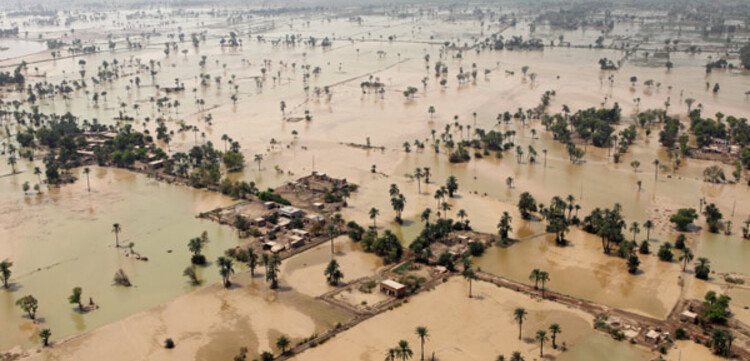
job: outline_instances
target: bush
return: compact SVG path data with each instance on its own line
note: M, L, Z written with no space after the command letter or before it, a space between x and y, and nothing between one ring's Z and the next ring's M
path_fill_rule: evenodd
M171 338L167 338L164 342L165 348L169 349L173 349L175 347L175 343L174 342Z
M679 234L675 242L675 249L681 250L685 249L685 244L686 238L684 234Z
M696 210L692 208L682 208L676 213L670 217L670 221L675 224L678 230L683 231L687 230L687 228L694 220L698 218Z
M205 265L206 263L206 259L204 255L200 254L194 254L191 258L191 263L197 265Z
M681 327L676 330L675 335L676 339L681 340L685 340L689 338L689 337L686 331Z
M483 243L479 242L472 242L469 246L469 253L473 256L477 257L482 255L485 251L485 247Z

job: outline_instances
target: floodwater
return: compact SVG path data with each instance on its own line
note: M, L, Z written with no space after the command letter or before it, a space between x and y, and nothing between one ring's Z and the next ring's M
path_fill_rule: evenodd
M714 270L750 273L750 245L740 238L739 226L750 212L747 188L743 185L708 185L700 175L709 162L686 160L678 171L661 171L655 182L652 161L658 157L666 165L669 159L658 143L658 127L648 137L643 130L620 164L613 164L606 151L588 146L584 165L571 165L564 148L536 121L495 125L497 113L535 107L546 89L558 92L548 109L555 113L565 104L573 110L618 102L623 109L624 127L636 110L634 99L641 98L640 109L663 108L666 98L671 98L670 114L686 114L683 99L691 97L704 106L704 112L749 117L750 101L743 95L750 82L749 74L734 70L716 71L706 77L702 67L711 54L673 54L674 69L641 67L625 61L612 88L596 63L600 57L619 58L621 53L605 49L552 48L539 52L465 52L462 59L442 58L451 71L445 89L425 67L424 54L430 54L432 66L439 57L441 38L460 32L466 39L479 33L478 22L447 25L433 18L415 21L368 15L362 27L345 19L324 20L314 16L306 20L281 18L273 21L277 27L264 35L271 39L300 31L308 36L337 38L330 49L270 44L246 37L242 49L219 48L218 39L230 30L219 25L209 29L208 41L195 50L187 41L179 45L189 53L163 54L164 36L154 36L143 51L124 50L120 41L117 51L47 61L48 53L27 56L49 82L77 79L82 68L91 76L103 62L117 58L127 76L88 89L109 94L96 105L82 89L69 100L58 98L41 100L41 112L71 113L111 125L120 110L136 118L134 129L156 131L153 119L162 115L175 134L168 148L175 153L209 140L221 148L223 133L240 142L248 167L229 178L251 180L263 187L273 187L315 169L362 185L343 215L367 224L370 206L381 210L378 226L391 228L408 244L422 227L417 217L425 207L435 207L431 192L450 175L458 177L460 196L450 201L454 210L466 209L475 229L493 233L502 210L511 210L521 192L528 191L546 205L552 196L575 195L583 216L593 208L622 203L628 222L657 218L653 211L697 206L701 196L716 204L736 225L732 237L699 232L691 238L695 255L710 257ZM54 331L55 338L77 334L164 302L192 290L180 273L188 263L186 241L206 229L212 241L205 252L210 260L237 243L237 236L228 228L193 218L197 213L230 204L231 200L207 192L163 184L129 172L93 168L91 195L85 189L85 179L39 196L23 196L21 186L25 180L34 185L33 164L20 161L18 167L23 173L0 178L0 225L8 236L0 240L0 257L13 260L16 290L0 294L0 323L13 325L9 337L0 337L0 349L36 343L13 301L30 292L40 300L39 314ZM476 262L484 270L524 282L532 268L543 267L552 274L552 290L654 316L664 316L673 305L678 266L642 259L644 275L628 276L622 259L602 256L597 239L574 231L572 248L556 248L547 237L535 238L506 249L491 249ZM466 127L517 131L516 144L549 150L546 163L517 163L511 150L503 160L487 157L456 166L429 149L430 130L441 132L457 115L465 134L451 129L455 140L467 135ZM81 286L102 308L79 316L65 300L73 286ZM155 86L173 85L176 79L185 83L187 92L168 96L181 102L178 109L158 110L149 99L164 96ZM390 183L397 183L407 198L405 226L395 226L387 192ZM114 249L111 225L116 221L123 225L122 242L135 242L135 249L151 259L147 262L133 261ZM473 65L493 72L467 85L457 86L454 75L460 67L469 72ZM417 167L431 167L433 184L422 186L422 195L406 176ZM371 74L387 85L385 95L362 94L359 84ZM111 286L111 277L119 267L128 273L136 286L126 290ZM596 40L596 31L566 32L565 37L579 46ZM518 238L541 233L543 226L514 221ZM320 75L310 75L310 95L304 95L302 65L321 68ZM663 226L652 231L652 238L672 241L677 234L662 220ZM287 103L286 116L301 117L308 109L313 121L284 122L278 104ZM262 89L254 85L264 59L272 61ZM177 26L193 29L199 20L178 19L175 24L161 24L165 33ZM135 65L152 59L160 63L155 78ZM425 140L426 150L404 153L401 143ZM348 142L363 144L368 140L386 150L364 150L343 145ZM203 88L197 76L202 73L223 79ZM330 86L332 98L314 96L312 88ZM420 89L414 100L405 100L402 91L411 85ZM199 126L200 133L176 132L180 123ZM704 89L706 81L722 83L718 95ZM202 273L208 283L219 279L213 266ZM524 64L537 76L535 84L520 74ZM591 350L609 349L608 343L592 338ZM526 32L523 24L502 33L505 37ZM81 24L81 33L94 37L95 28ZM622 37L639 29L635 26L618 28ZM648 79L663 84L650 90L641 84ZM256 153L265 155L260 167L251 161ZM0 174L11 173L3 154ZM643 164L637 173L628 164L635 159ZM143 81L140 89L130 83L136 75ZM205 69L197 65L201 56L209 57ZM513 189L504 184L508 175L515 179ZM431 104L437 110L432 120L426 110ZM628 80L632 74L640 79L634 88ZM201 117L209 112L213 119L209 126ZM552 40L558 33L539 28ZM197 99L205 100L205 112L196 103ZM236 92L239 100L235 105L229 98ZM12 67L15 61L3 61L1 66ZM354 43L342 38L369 39ZM423 90L421 80L427 76L427 87ZM51 34L65 29L49 28ZM639 193L636 181L644 182ZM400 41L384 40L393 35Z
M0 39L0 60L17 58L40 52L46 49L46 45L40 42L20 40L10 39Z
M2 254L14 262L11 291L0 291L0 323L9 326L0 341L0 348L6 349L15 345L29 346L39 341L29 328L29 322L14 304L16 299L28 294L34 295L39 301L38 317L44 321L39 325L52 329L56 339L81 333L167 301L194 289L182 275L182 270L190 264L187 243L190 238L200 236L205 229L210 240L204 252L211 262L225 250L237 244L237 235L229 228L195 217L199 212L230 204L231 200L216 194L158 182L141 175L121 170L95 168L90 173L92 189L90 195L86 189L85 176L75 184L48 191L41 195L24 196L17 188L24 179L33 182L36 177L27 173L3 179L4 200L0 209L0 227L3 233ZM66 300L74 287L82 287L85 304L90 297L101 307L97 310L82 315ZM134 250L150 260L145 262L126 257L125 250L115 248L115 237L111 231L113 222L121 225L120 241L123 246L134 242ZM123 269L134 285L130 288L117 287L111 283L117 269ZM200 271L200 277L210 284L219 279L216 267L211 265Z

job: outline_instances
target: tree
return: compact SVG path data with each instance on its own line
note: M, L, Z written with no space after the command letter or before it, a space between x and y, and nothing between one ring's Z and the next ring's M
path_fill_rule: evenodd
M534 288L535 290L538 289L538 284L540 280L540 276L542 271L539 269L533 269L530 274L529 279L534 281Z
M639 223L637 222L633 222L631 225L629 230L633 233L633 242L637 241L636 240L636 236L640 231Z
M274 360L274 356L271 352L267 351L263 351L260 356L261 360L262 361L272 361Z
M278 279L279 267L281 264L281 259L276 253L268 258L268 260L266 263L266 280L271 283L270 288L273 289L278 289Z
M424 348L425 340L429 338L429 334L427 328L423 326L418 326L416 329L416 335L420 338L421 346L421 356L420 360L424 361Z
M116 239L116 247L120 248L119 247L119 234L121 231L121 227L119 223L114 223L112 228L112 232L115 233Z
M520 196L518 204L518 209L521 214L522 218L526 220L530 219L531 212L537 212L537 205L535 200L533 196L528 192L523 192Z
M324 272L327 282L332 286L337 286L339 282L344 276L343 272L340 269L338 262L334 259L329 262L327 267Z
M648 220L644 222L643 227L645 228L647 232L646 241L650 240L650 232L654 227L654 225L652 221L650 220Z
M553 323L553 324L549 326L549 329L551 334L551 338L553 349L557 349L556 340L556 336L561 333L562 333L562 329L561 328L557 323Z
M83 312L83 305L81 301L82 297L82 288L80 287L77 287L73 288L72 293L68 298L69 303L72 304L77 304L79 309L79 311Z
M38 300L31 295L26 295L15 302L16 306L17 306L27 313L27 314L31 320L35 320L36 312L38 308Z
M509 232L513 230L511 224L512 218L509 214L508 212L503 212L503 215L500 220L497 226L498 228L499 234L502 240L504 240L508 239Z
M633 274L637 273L638 269L639 264L640 266L640 261L638 257L635 253L633 253L629 255L627 263L628 271L629 273Z
M674 214L670 217L670 221L676 225L677 230L682 231L686 231L688 227L692 222L698 218L698 216L695 209L691 208L681 208Z
M394 210L397 214L396 219L397 222L401 223L402 221L401 215L405 207L406 200L404 195L399 193L398 195L392 198L391 199L391 204Z
M541 287L542 293L542 297L544 300L545 294L545 283L549 281L550 281L550 277L547 271L541 271L539 275L539 279L542 285L542 289Z
M282 335L277 339L276 343L276 347L280 349L282 355L287 353L286 352L287 348L289 347L290 343L289 339L283 335Z
M669 242L664 242L660 248L657 254L658 258L662 261L667 262L671 262L673 259L672 246Z
M695 277L704 280L708 280L710 272L710 265L709 267L710 262L707 258L703 257L699 257L695 265Z
M258 163L258 170L260 173L261 169L261 163L263 159L263 155L261 154L255 154L254 157L254 161Z
M183 276L188 277L193 285L200 285L201 281L198 277L196 270L196 267L193 265L189 265L191 266L186 267L183 272Z
M376 208L372 207L369 211L369 216L371 220L372 218L373 223L373 227L377 227L376 224L376 218L379 214L379 210Z
M418 193L422 194L421 193L421 180L424 176L424 174L421 168L417 167L414 173L414 177L417 181L418 185Z
M511 356L510 361L524 361L526 360L522 357L520 352L516 351L514 351Z
M683 253L679 258L679 260L683 262L683 272L686 271L686 268L689 262L693 260L694 256L690 248L686 247L683 249Z
M39 332L39 336L42 340L43 345L44 347L48 347L49 345L49 338L50 338L52 334L50 329L46 328L44 329L43 329Z
M85 167L83 171L83 172L86 176L87 180L87 189L89 193L90 191L90 182L89 178L90 170L88 167Z
M3 285L3 287L7 289L9 287L9 283L10 277L12 274L11 268L13 264L10 260L6 259L1 262L0 263L0 279L2 279Z
M233 264L232 260L223 256L217 258L217 263L219 267L219 273L222 278L225 287L228 288L231 286L230 277L234 273Z
M514 311L514 318L519 325L519 340L523 339L522 338L522 326L523 322L526 318L527 314L526 310L523 308L516 308Z
M413 352L410 348L408 342L404 340L400 340L396 349L396 355L403 361L405 361L412 358L413 354Z
M548 339L547 334L546 336L546 331L542 330L538 330L536 334L535 338L540 344L540 357L544 357L543 350L544 344Z
M710 203L705 209L703 213L706 218L706 221L709 225L709 231L712 233L718 233L719 227L719 223L723 217L722 213L719 210L714 203Z
M655 181L658 180L658 173L660 161L657 159L656 158L653 162L653 163L655 167Z
M254 277L254 272L257 266L258 259L258 255L255 252L252 247L248 247L248 252L247 250L248 256L248 268L250 269L251 273L251 277Z
M448 195L452 198L454 194L458 189L459 187L457 182L457 178L455 176L451 175L448 179L446 183L446 187L448 191Z
M205 264L205 257L201 253L204 246L204 242L198 237L190 239L188 246L189 251L193 254L190 261L194 264Z
M469 298L472 298L472 280L476 279L477 278L474 270L470 268L470 264L469 262L468 264L469 266L464 268L462 275L469 283ZM468 262L468 259L464 260Z

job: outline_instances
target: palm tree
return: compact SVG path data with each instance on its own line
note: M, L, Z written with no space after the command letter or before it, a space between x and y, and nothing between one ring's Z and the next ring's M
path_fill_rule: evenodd
M39 336L42 340L44 348L49 346L49 339L51 336L51 330L47 328L44 328L46 329L42 329L39 333Z
M369 212L369 216L373 221L373 226L376 227L376 218L379 214L379 210L376 208L372 207Z
M512 228L511 224L512 218L507 211L502 213L503 214L497 226L501 239L504 240L508 239L508 235L511 230L512 232Z
M646 240L650 240L650 232L654 227L654 226L653 222L649 219L650 220L645 221L643 225L647 232L647 235Z
M258 254L254 251L252 247L248 247L248 268L250 269L251 273L251 277L254 277L254 271L257 266L258 258Z
M421 356L420 361L424 361L424 348L425 340L430 337L429 336L427 328L423 326L420 326L416 328L416 333L420 339L421 345Z
M429 223L429 219L431 215L431 211L432 212L430 208L426 208L422 213L421 216L421 220L425 222L427 224Z
M640 232L639 222L633 222L632 223L629 229L632 233L633 231L633 242L637 241L636 240L636 234Z
M234 273L233 264L232 260L223 256L217 258L217 263L219 267L219 272L224 284L226 288L230 288L231 284L229 277Z
M465 218L469 215L467 213L464 209L460 209L457 213L457 217L460 219L461 223L463 223Z
M0 278L2 279L3 283L3 287L7 289L9 287L8 284L10 277L12 273L11 268L13 264L10 260L6 259L1 262L0 263Z
M90 183L89 176L90 170L87 166L86 168L84 168L83 172L86 176L87 180L87 187L89 193L90 191Z
M38 183L41 189L41 176L42 172L40 168L39 167L35 167L33 172L38 178Z
M465 268L462 274L464 278L468 280L469 284L469 298L472 298L472 279L476 279L476 275L473 269L470 268L470 263L469 266L465 266Z
M261 169L261 163L263 159L263 155L261 154L255 154L254 157L254 161L258 163L258 170L260 173Z
M693 260L694 256L690 248L686 246L683 250L683 254L679 257L679 260L683 262L683 272L686 271L686 268L689 262Z
M511 361L524 361L526 360L522 357L520 352L516 351L514 352L513 352L511 357L510 360Z
M658 170L660 162L658 159L655 159L653 162L653 163L655 167L655 181L658 180Z
M546 334L546 331L542 330L538 330L536 334L535 339L540 342L540 357L544 357L543 350L544 343L548 340L548 338Z
M413 354L413 352L410 348L408 342L405 340L400 340L396 349L396 355L403 361L405 361L412 358Z
M114 232L116 237L116 247L120 248L119 247L119 234L121 231L121 227L119 223L114 223L112 228L112 232Z
M394 361L395 359L396 354L397 350L396 348L391 348L386 351L386 356L384 360L387 361Z
M334 249L334 239L336 235L336 228L333 224L329 224L326 228L326 233L329 237L330 241L331 249L332 258L335 252Z
M544 271L541 271L539 275L539 280L540 280L542 284L542 289L541 287L542 293L542 297L544 300L545 294L545 283L551 280L550 279L548 272Z
M538 289L538 283L540 279L540 277L541 271L538 269L533 269L531 273L530 274L529 279L534 281L534 289Z
M415 170L414 174L414 178L417 180L418 186L418 193L421 194L421 179L425 176L421 168L417 167Z
M562 333L562 330L560 326L556 323L555 323L551 325L550 324L549 329L551 333L551 337L552 345L554 349L557 349L556 340L556 338L557 334Z
M280 349L281 351L281 355L286 354L286 350L288 346L289 348L290 343L289 339L283 335L277 339L276 343L276 347Z
M526 309L522 308L516 308L514 311L514 318L519 324L519 340L523 339L522 338L522 325L527 315Z
M267 261L265 262L266 268L266 280L271 283L270 288L273 289L278 289L278 278L279 266L281 265L281 261L280 257L276 254L275 254L270 257L267 257Z

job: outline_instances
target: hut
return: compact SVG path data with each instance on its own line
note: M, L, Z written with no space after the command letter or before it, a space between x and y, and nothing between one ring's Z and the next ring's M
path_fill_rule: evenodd
M698 315L695 313L688 310L684 310L680 315L680 320L684 322L690 322L695 323L697 319Z
M392 279L388 279L380 282L380 291L385 294L391 296L400 298L404 296L406 292L406 286Z
M272 209L276 208L276 203L271 201L267 201L263 203L264 208L267 209Z
M658 342L660 338L660 333L655 330L649 330L645 335L645 340L649 342L655 343L659 343Z
M288 248L297 248L303 246L305 242L305 239L299 236L293 235L289 237Z
M291 230L291 232L293 235L298 237L302 239L309 239L310 237L309 231L308 233L307 231L300 229L295 229Z

